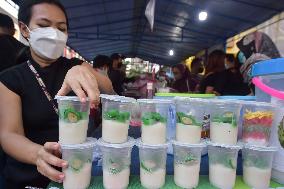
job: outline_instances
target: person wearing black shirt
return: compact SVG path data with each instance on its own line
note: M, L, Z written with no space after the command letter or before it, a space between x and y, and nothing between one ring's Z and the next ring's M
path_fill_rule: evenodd
M0 72L17 64L19 64L16 59L17 59L19 52L24 49L25 46L13 37L14 33L15 35L15 30L13 20L7 15L0 13ZM0 178L2 175L2 171L4 167L6 159L5 156L0 146ZM1 183L0 186L1 188Z
M226 84L223 91L223 95L233 95L242 96L249 95L251 92L249 86L245 83L244 82L243 78L240 72L240 66L237 61L233 54L226 54L225 62L226 72Z
M15 30L13 20L7 15L0 13L0 72L4 70L20 63L17 60L18 55L21 50L24 50L25 46L25 45L20 42L12 36L15 34Z
M11 68L0 74L0 139L1 145L7 155L7 161L4 171L6 184L6 188L11 189L21 189L27 186L45 188L51 180L57 182L62 182L65 176L63 172L57 171L61 168L67 167L68 163L60 158L60 147L58 143L58 116L53 105L57 106L56 102L52 101L56 94L62 96L67 95L72 91L79 97L80 101L85 102L87 97L90 99L91 107L97 106L99 102L99 89L106 90L103 76L95 71L89 64L78 61L71 60L61 57L66 44L68 27L67 15L64 8L58 0L24 0L20 6L18 18L21 34L30 42L30 52L29 61ZM42 83L38 81L40 78L46 86L42 87ZM50 94L50 99L46 93Z
M112 63L111 68L110 66L109 74L108 74L113 86L114 91L119 95L123 95L122 94L124 90L123 83L124 85L125 76L120 69L120 68L122 65L122 56L120 55L121 54L115 53L111 55Z
M217 95L222 95L226 80L225 67L225 53L221 50L216 50L211 53L210 54L208 58L208 63L207 61L205 76L201 82L199 88L199 92L202 93L206 93L208 94L213 93Z

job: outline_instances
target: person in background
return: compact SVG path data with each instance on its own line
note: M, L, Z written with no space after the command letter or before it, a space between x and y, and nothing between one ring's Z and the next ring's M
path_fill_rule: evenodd
M236 59L233 54L226 54L225 60L225 64L226 72L225 70L226 78L227 78L226 81L225 86L223 91L223 95L235 95L242 96L249 95L251 92L247 84L244 83L242 76L239 69L240 67L240 65L238 65L238 61Z
M93 68L100 73L104 75L108 76L108 72L112 63L111 59L108 56L104 55L99 55L95 57L93 61Z
M18 62L17 59L18 56L20 51L24 49L26 46L13 37L15 33L14 23L12 19L7 15L0 13L0 72L6 69L16 65L23 62Z
M190 73L187 67L183 64L178 64L172 67L172 71L174 76L174 80L175 80L172 87L175 90L180 93L189 93L194 92L197 84L191 77Z
M12 19L7 15L0 13L0 72L4 71L4 70L14 66L18 64L17 58L19 54L19 52L25 48L25 45L23 44L13 37L15 33L14 23ZM5 155L3 152L1 146L0 148L0 180L3 178L2 172L6 161ZM4 188L4 186L1 186L1 183L4 183L0 181L0 187L0 188Z
M225 53L221 50L215 50L209 54L208 61L206 67L205 75L203 79L200 84L199 91L201 93L207 94L211 94L222 95L226 78L225 69Z
M124 84L125 76L121 71L120 69L122 65L122 60L123 60L121 55L117 53L111 55L112 64L110 68L109 73L108 75L112 83L114 91L119 95L123 95L122 94L124 91Z
M203 62L202 64L202 59L200 58L194 58L192 62L191 63L191 76L193 80L197 83L195 90L196 91L198 91L199 86L201 81L203 77L202 72L203 74L204 69Z

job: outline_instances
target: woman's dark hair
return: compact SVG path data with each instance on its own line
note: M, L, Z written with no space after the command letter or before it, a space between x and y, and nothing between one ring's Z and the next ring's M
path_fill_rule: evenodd
M109 69L110 65L111 67L112 61L108 56L102 55L98 55L94 58L93 63L93 67L96 68L100 68L104 66L107 66Z
M213 73L217 72L221 72L221 71L225 70L225 53L221 50L215 50L211 53L210 53L206 67L206 74L213 72Z
M182 64L179 64L175 65L171 68L173 69L174 68L178 69L181 73L184 79L185 78L186 78L190 76L190 72L186 65Z
M68 17L66 11L64 7L61 3L60 1L56 0L22 0L20 4L20 6L18 14L18 20L22 22L27 25L29 25L31 19L32 13L32 7L39 4L45 3L54 5L61 9L64 13L66 18L67 24L68 29L69 27Z

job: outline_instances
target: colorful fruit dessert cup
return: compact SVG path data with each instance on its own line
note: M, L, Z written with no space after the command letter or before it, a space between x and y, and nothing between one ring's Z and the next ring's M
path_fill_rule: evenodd
M234 145L237 143L238 135L238 123L240 112L241 105L233 102L228 101L214 100L212 103L210 130L210 138L212 142L216 143Z
M274 154L277 150L277 148L273 147L261 147L257 146L245 145L242 151L243 165L243 179L245 183L249 186L253 188L260 189L265 189L269 188L270 184L272 165Z
M157 189L162 188L165 183L166 169L166 164L167 150L168 144L156 145L146 145L141 143L141 142L142 141L138 142L139 151L140 163L140 177L141 185L145 188Z
M141 132L142 130L141 138L142 142L146 144L153 144L151 145L160 144L164 144L166 141L167 119L168 110L170 105L170 101L152 100L146 99L140 99L142 100L138 100L140 107L142 115L141 118L142 123L142 127Z
M198 186L199 182L200 162L201 156L201 152L205 145L201 143L199 144L194 144L182 143L177 141L173 141L174 153L174 181L176 185L182 188L186 188L188 189L195 188Z
M218 188L225 189L234 188L236 179L236 175L237 161L238 152L241 148L241 146L237 145L233 146L229 145L221 145L214 143L210 143L208 144L209 166L209 178L211 185L212 185Z
M105 142L114 143L123 143L127 141L128 136L128 132L130 120L131 104L135 101L132 101L128 99L120 98L115 98L117 99L112 99L108 101L105 101L103 105L102 127L102 138Z
M103 184L105 189L123 189L127 188L129 184L130 168L131 158L131 154L132 148L135 142L135 140L129 137L127 143L117 144L112 144L104 142L104 140L100 139L99 138L98 145L102 151L103 159Z
M243 124L243 136L242 138L243 142L248 143L252 145L257 145L266 146L269 144L271 129L273 125L274 115L274 111L272 106L268 105L264 105L264 103L258 103L254 105L253 104L247 105L244 106Z
M78 97L61 96L57 96L56 98L58 102L59 116L59 142L62 144L77 144L84 143L87 137L88 124L89 120L89 112L90 106L89 101L82 103L80 102Z
M66 145L62 144L61 146L62 152L62 159L66 161L68 161L68 168L63 169L63 173L65 174L65 178L63 182L63 185L64 189L87 189L90 184L91 178L92 164L92 160L94 148L96 144L96 140L93 138L87 138L86 142L81 144L73 145Z
M176 140L178 141L187 143L192 144L196 144L200 143L201 138L201 134L203 129L204 116L206 115L206 108L208 108L209 101L207 100L202 99L186 98L176 98L176 119L177 117L176 124Z

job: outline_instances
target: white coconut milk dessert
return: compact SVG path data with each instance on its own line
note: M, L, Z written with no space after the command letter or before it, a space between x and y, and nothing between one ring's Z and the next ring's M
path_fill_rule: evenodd
M225 144L234 145L237 143L238 131L237 125L237 121L233 113L232 112L228 112L220 116L215 116L212 120L211 124L210 125L210 138L212 142L221 144Z
M119 110L115 109L111 109L103 113L102 130L102 137L105 142L114 143L123 143L127 141L129 124L130 120L130 113L128 112L120 112Z
M141 139L144 144L156 145L157 144L164 144L166 141L166 131L167 125L166 118L162 116L158 113L154 112L146 112L142 117L142 130Z
M180 164L175 163L174 168L174 180L176 185L182 188L196 188L198 185L199 181L199 177L200 167L199 163L190 165Z
M128 187L129 183L130 169L128 168L126 168L120 171L111 170L111 171L107 169L103 169L103 178L104 188L107 189L125 189Z
M182 112L177 112L177 116L176 135L176 139L177 141L191 144L195 144L200 143L201 137L202 127L202 123L199 123L195 117L191 115L188 115Z
M62 144L78 144L83 143L85 142L87 137L88 121L88 114L87 112L83 112L77 111L73 108L69 107L61 111L61 113L59 123L59 142Z
M74 156L74 160L73 158L70 162L69 160L69 165L67 169L64 169L63 172L65 174L65 178L63 182L64 189L85 189L90 185L91 175L92 164L91 161L85 162L84 163L81 159Z
M157 166L154 161L144 161L140 163L140 177L141 185L146 188L153 189L158 189L162 187L165 183L165 180L166 170L158 167Z
M236 169L235 169L228 167L225 166L221 164L210 164L209 167L209 179L211 184L219 188L224 189L229 189L234 187L236 178Z
M250 167L244 166L243 169L243 178L245 183L250 186L254 188L261 189L265 189L269 188L271 175L271 168L262 169L260 168L254 167Z

